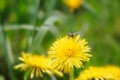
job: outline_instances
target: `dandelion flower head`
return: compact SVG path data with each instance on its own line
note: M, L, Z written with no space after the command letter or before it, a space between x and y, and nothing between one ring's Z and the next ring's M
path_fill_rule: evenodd
M30 77L33 78L36 74L37 78L38 76L43 77L43 73L46 73L50 75L52 74L52 69L53 71L52 65L51 67L49 59L42 55L39 55L27 54L23 52L22 53L22 57L19 57L19 60L23 62L19 64L15 66L14 65L14 69L19 69L20 68L22 70L26 70L30 69L31 71ZM61 73L55 70L54 71L54 72L59 74L62 75Z
M104 67L90 67L86 70L85 70L79 74L79 77L75 80L120 80L120 69L118 67L114 66L106 66Z
M54 42L52 46L50 48L48 52L49 56L53 62L52 65L52 66L58 70L63 71L61 72L67 73L72 69L74 68L72 67L81 68L83 65L83 63L81 62L85 61L89 61L89 57L90 59L91 55L87 53L90 52L90 48L87 44L86 40L85 39L81 39L80 36L81 35L71 36L66 35L65 37L61 38Z

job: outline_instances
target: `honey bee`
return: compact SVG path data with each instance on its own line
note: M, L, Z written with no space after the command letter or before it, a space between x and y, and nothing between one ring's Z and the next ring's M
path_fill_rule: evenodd
M74 32L76 33L67 33L69 37L74 38L80 33L78 32Z

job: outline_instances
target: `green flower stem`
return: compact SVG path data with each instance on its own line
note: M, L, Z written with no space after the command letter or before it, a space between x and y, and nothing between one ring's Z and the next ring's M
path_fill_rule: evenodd
M69 73L70 80L74 80L74 68L72 68Z

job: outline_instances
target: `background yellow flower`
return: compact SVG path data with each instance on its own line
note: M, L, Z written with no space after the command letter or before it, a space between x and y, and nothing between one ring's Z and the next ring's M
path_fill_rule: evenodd
M83 1L84 0L64 0L64 3L69 7L71 11L73 11L78 8L80 7L78 6L82 6L81 5Z
M69 37L71 36L66 36L62 38L61 38L54 42L52 46L51 46L49 51L48 53L50 58L52 59L53 63L53 67L59 70L65 72L63 73L68 73L69 71L73 69L73 67L80 68L83 66L82 61L89 61L89 57L91 57L91 55L87 53L90 52L90 48L87 44L86 40L85 39L81 39L80 36L81 35L76 35L78 36Z
M79 77L75 80L94 80L92 79L97 80L101 79L99 80L105 80L103 79L108 80L120 80L120 68L116 66L104 66L102 67L90 67L79 74Z

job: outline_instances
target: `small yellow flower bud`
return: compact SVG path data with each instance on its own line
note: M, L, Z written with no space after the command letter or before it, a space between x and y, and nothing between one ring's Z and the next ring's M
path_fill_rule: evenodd
M83 0L64 0L64 3L69 7L71 11L73 11L79 7L80 7L81 3L82 5Z

